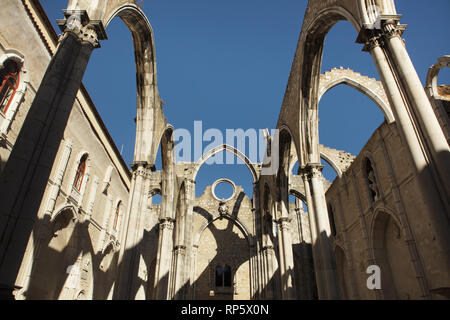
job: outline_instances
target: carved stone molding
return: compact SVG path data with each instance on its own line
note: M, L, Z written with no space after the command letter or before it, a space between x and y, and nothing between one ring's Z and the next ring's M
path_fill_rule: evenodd
M302 174L307 180L311 180L313 178L322 178L322 171L324 167L322 164L318 163L308 163L302 170Z
M291 230L290 229L291 218L287 217L281 217L281 218L277 220L277 222L281 231L285 230L287 231Z
M369 28L369 34L371 33L370 31L375 31L375 35L380 35L389 40L390 38L397 37L401 38L406 28L406 25L398 23L400 22L401 15L380 15L381 28L378 33L378 29L370 30ZM371 39L370 35L367 40Z
M100 20L90 20L86 11L84 10L64 10L64 14L65 18L57 21L57 22L60 27L61 31L64 33L63 37L67 34L71 34L76 36L82 43L87 43L91 44L95 48L101 47L99 41L107 39L105 28Z
M171 218L164 218L159 220L160 230L164 230L165 229L169 230L173 230L174 226L175 220Z
M185 255L186 251L186 246L182 245L179 245L174 247L174 253L177 255Z

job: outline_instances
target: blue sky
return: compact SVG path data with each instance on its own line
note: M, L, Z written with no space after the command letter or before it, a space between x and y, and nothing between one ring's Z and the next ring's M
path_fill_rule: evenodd
M202 120L204 130L215 127L225 133L225 129L274 128L277 121L301 27L307 1L295 0L264 1L250 0L241 1L181 0L151 1L145 0L143 8L154 30L155 37L159 92L166 105L164 109L167 120L176 128L183 128L193 131L193 121ZM83 81L112 136L127 163L132 163L135 137L136 93L134 57L131 35L120 19L115 19L107 29L109 40L103 41L101 48L94 51ZM368 98L351 88L339 86L327 92L320 104L320 142L331 147L358 154L373 132L383 121L383 114ZM408 51L423 83L428 69L441 56L449 54L449 23L450 0L421 1L417 0L396 0L397 12L403 14L402 23L409 24L404 37ZM338 22L326 38L322 70L326 71L334 67L348 67L368 76L379 78L369 53L361 52L361 45L355 43L357 34L349 22ZM245 165L206 165L198 174L197 195L201 194L206 186L225 176L243 187L250 197L252 192L251 176ZM61 10L66 7L68 1L40 0L52 22L62 17ZM440 83L450 83L450 74L445 70L440 78ZM334 174L328 166L324 170L325 176L332 180Z

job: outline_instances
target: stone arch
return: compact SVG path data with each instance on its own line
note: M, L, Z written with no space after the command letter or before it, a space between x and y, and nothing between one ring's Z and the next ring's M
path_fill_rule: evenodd
M154 188L150 190L148 194L149 196L150 197L154 197L152 196L159 194L160 196L161 192L161 189L159 188Z
M73 205L62 205L61 207L54 211L57 212L51 217L50 222L53 223L54 223L57 217L63 213L70 213L72 214L72 218L74 221L78 221L76 211L77 213L77 211Z
M28 299L57 299L71 290L76 290L75 283L70 283L73 277L73 271L69 274L67 271L69 267L78 266L77 261L80 251L77 247L79 238L76 215L76 211L74 207L70 205L63 205L57 212L50 221L49 226L49 232L46 238L42 240L41 249L33 267L33 272L27 292Z
M381 269L381 281L382 291L385 299L420 299L422 295L413 266L405 236L404 227L394 213L386 208L383 208L376 211L371 224L370 240L372 252L375 262Z
M340 290L342 300L346 300L351 298L351 287L349 271L348 264L347 256L345 251L340 245L335 245L334 252L335 250L336 262L337 275L338 277Z
M213 148L203 155L196 163L193 172L192 176L192 180L195 181L198 173L200 169L207 160L216 154L221 153L219 152L225 151L229 152L233 154L245 163L251 174L252 174L253 182L254 184L258 179L257 172L254 165L247 156L234 147L226 144L221 145Z
M137 88L137 107L136 130L136 138L134 160L136 162L144 161L154 165L159 141L155 138L166 130L166 121L163 113L157 85L156 55L153 30L144 12L135 3L126 3L113 9L106 20L105 27L116 17L120 17L127 26L132 34L135 53Z
M320 158L327 162L334 170L338 176L338 177L342 177L342 175L346 170L354 159L355 157L346 152L333 149L320 145ZM298 160L298 157L292 157L290 164L290 169L289 170L291 173L293 169ZM347 158L349 159L344 159L344 157Z
M443 130L447 140L450 144L450 120L448 116L446 105L450 104L450 96L448 92L449 85L438 86L438 80L439 74L442 69L446 67L450 67L450 54L442 57L438 58L438 62L429 68L426 80L426 85L425 90L431 102L439 122Z
M289 194L294 196L299 199L304 203L306 204L307 202L306 196L299 191L298 190L290 189L289 192Z
M154 196L158 195L162 198L162 194L161 187L153 187L148 191L147 198L147 208L151 208L154 205L158 205L161 203L153 203L154 201Z
M385 118L388 123L393 123L395 119L389 104L388 99L384 90L382 83L373 78L366 77L350 69L336 69L336 68L321 74L320 79L318 97L318 101L320 101L324 94L336 86L343 84L347 85L357 90L372 100L383 113Z
M356 30L355 37L360 33L362 27L366 27L369 22L365 1L353 2L342 0L334 0L332 1L323 1L309 2L306 11L300 36L289 79L278 124L279 129L281 124L289 126L292 130L295 144L298 148L299 163L302 168L310 164L320 163L320 156L318 118L318 110L321 68L325 37L334 25L339 21L349 21ZM371 2L380 6L382 14L388 14L396 11L391 0L375 0Z
M197 248L197 253L194 257L194 293L195 299L250 299L250 288L252 279L250 265L250 261L252 254L252 239L247 229L238 219L227 214L221 216L215 215L211 215L205 223L195 232L193 244L194 248ZM220 265L225 266L225 264L231 267L232 271L232 288L227 288L217 287L210 281L215 278L215 266ZM212 289L216 292L213 297L208 296ZM240 254L234 254L237 250Z
M309 163L320 163L320 154L318 142L318 96L321 64L324 41L326 35L336 22L346 20L352 24L358 34L362 25L360 9L351 2L340 0L336 0L332 2L310 2L307 8L302 29L287 88L279 123L286 123L293 129L295 144L300 146L299 159L302 168ZM298 110L297 116L292 116L293 110Z
M163 113L157 83L156 58L154 36L153 30L149 21L142 9L134 1L128 0L109 0L101 1L79 0L69 0L68 9L65 15L67 16L80 10L85 11L91 20L96 22L100 25L96 30L100 32L105 30L114 18L118 17L123 21L130 31L132 35L135 55L136 71L137 97L136 136L134 158L134 163L145 163L150 165L154 165L159 142L156 138L164 131L166 124L166 120ZM106 39L106 34L101 35Z
M243 234L247 240L250 247L253 245L253 238L252 238L250 233L244 224L236 217L232 216L228 214L225 214L221 216L215 214L211 214L211 215L208 219L208 221L204 222L197 231L194 236L193 245L194 247L198 247L201 235L206 228L212 223L219 219L224 218L228 220L237 226ZM195 207L194 210L195 212Z
M208 214L204 216L207 221L201 224L201 226L194 232L193 243L192 241L194 247L198 247L201 235L208 226L214 222L219 219L226 219L230 222L238 227L245 237L250 247L254 245L254 241L252 236L245 224L240 221L238 217L233 216L227 213L220 215L216 213L211 213L207 211L200 214ZM197 207L194 207L193 211L199 213ZM200 210L204 210L200 208Z
M442 68L449 67L450 67L450 55L447 55L439 58L437 63L430 67L427 74L426 83L426 89L430 94L431 97L439 97L441 96L438 89L438 80L439 74Z

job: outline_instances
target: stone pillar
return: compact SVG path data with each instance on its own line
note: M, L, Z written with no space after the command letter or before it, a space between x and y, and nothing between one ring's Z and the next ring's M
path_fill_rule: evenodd
M0 200L2 204L0 210L0 297L7 298L13 298L12 293L28 240L34 225L40 205L65 128L91 54L94 48L99 46L98 40L107 38L100 21L91 22L85 12L66 11L66 19L62 22L64 33L60 40L58 47L48 67L40 85L1 177L0 184Z
M405 95L411 107L413 113L416 117L420 128L424 137L424 142L427 147L432 159L432 164L436 169L437 173L436 178L439 184L441 184L444 192L444 200L448 203L448 199L450 195L450 152L448 143L433 109L401 38L401 34L404 30L405 26L399 24L400 16L387 16L382 18L382 29L384 41L386 45L388 54L392 60L392 67L395 71L404 90Z
M189 207L190 191L190 182L186 179L180 190L179 196L177 201L176 214L177 225L175 237L175 245L173 255L174 255L173 276L173 282L171 285L170 297L176 299L184 299L185 295L183 287L185 283L185 275L184 271L185 267L186 247L185 235L187 208Z
M311 243L310 234L310 224L308 220L308 214L305 213L303 207L303 201L299 199L296 199L297 208L295 208L299 238L301 246L301 260L296 263L300 263L299 269L301 270L301 273L299 281L301 287L296 289L300 292L301 296L296 298L301 299L305 299L312 300L316 296L314 293L316 289L314 281L314 272L311 266L311 262L313 259L311 255L311 251L306 247Z
M156 266L155 283L154 287L155 289L154 300L167 300L168 298L169 281L172 258L173 244L173 231L175 219L167 218L160 219L159 230L158 252L157 257Z
M410 110L402 92L400 81L393 70L393 63L386 54L384 48L386 40L384 40L383 34L378 30L362 30L359 37L358 41L365 44L363 51L369 51L374 61L390 103L396 122L397 127L406 145L411 157L411 163L417 174L418 185L421 190L421 195L430 209L428 216L435 232L436 239L447 261L450 261L450 238L448 216L448 210L445 203L448 199L443 199L439 192L438 182L435 178L430 167L430 161L424 149L424 143L419 133L420 130L414 120L413 112ZM398 35L392 37L398 39L393 42L400 41L402 47L401 51L405 50ZM432 109L426 118L435 117Z
M290 221L291 221L289 217L281 217L277 222L280 236L279 239L280 257L283 263L280 272L281 276L282 292L282 299L295 299L294 280L294 265L293 256L291 235L290 230Z
M119 257L119 261L120 269L116 286L115 285L114 299L126 300L135 298L134 294L137 293L138 285L136 281L138 276L140 256L139 247L142 242L143 238L142 218L145 211L144 209L147 205L147 200L145 196L145 185L149 175L150 169L146 163L133 163L133 172L130 193L126 217L126 221L124 221L124 231L121 237L121 247Z
M305 188L307 194L308 208L310 219L313 250L314 264L318 286L319 299L339 299L339 291L334 252L332 245L331 232L325 195L322 182L322 176L321 172L324 167L319 163L310 163L304 168L306 181ZM315 260L319 257L319 261Z
M322 260L320 250L320 246L318 238L317 225L313 207L312 202L313 202L310 187L308 175L307 171L303 171L302 178L304 182L305 190L306 202L308 206L308 214L310 226L311 236L311 241L313 257L313 261L315 276L315 280L319 299L325 299L326 295L326 290L324 281L322 277L323 275L321 271Z
M265 245L262 250L266 268L265 272L266 276L264 286L264 298L267 300L271 300L276 299L277 295L275 291L277 287L275 277L274 263L274 259L275 253L273 245Z
M185 296L183 287L184 277L184 263L186 255L186 246L182 245L175 245L173 254L174 256L173 261L173 282L172 286L173 290L170 294L170 298L171 297L176 300L183 300Z

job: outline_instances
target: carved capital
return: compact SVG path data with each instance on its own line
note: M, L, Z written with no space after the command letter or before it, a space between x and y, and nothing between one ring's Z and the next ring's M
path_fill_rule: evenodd
M381 31L379 29L367 28L363 27L360 32L356 41L358 43L360 43L364 45L362 51L367 52L371 52L374 48L383 46L384 43Z
M281 217L277 222L281 231L285 230L288 231L290 230L290 225L291 219L288 217Z
M386 39L390 39L394 37L396 37L401 38L401 37L404 32L407 26L399 23L401 15L384 15L386 16L381 16L381 29L383 34Z
M152 178L152 173L150 168L144 164L142 163L133 163L132 166L133 172L133 176L134 178L141 177L145 179L150 178Z
M306 165L301 171L302 174L305 179L310 180L313 178L321 178L322 176L322 171L324 167L324 166L319 163L310 163Z
M174 224L175 220L171 218L162 218L164 219L160 219L159 222L160 230L164 230L165 229L169 230L173 230L174 226Z
M180 245L174 247L174 253L177 255L185 255L186 251L186 246Z
M367 40L363 48L363 51L370 52L377 47L381 47L383 45L383 41L382 37L378 34L373 36Z
M64 10L64 19L56 20L61 30L64 34L63 37L68 34L76 36L82 43L86 43L90 44L95 48L101 47L99 41L107 39L105 28L100 20L90 20L86 11L84 10Z

